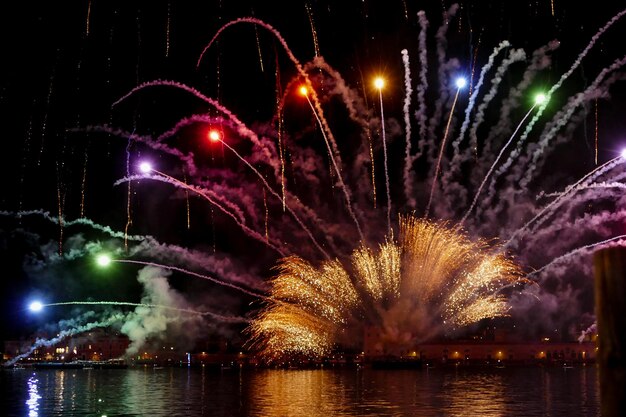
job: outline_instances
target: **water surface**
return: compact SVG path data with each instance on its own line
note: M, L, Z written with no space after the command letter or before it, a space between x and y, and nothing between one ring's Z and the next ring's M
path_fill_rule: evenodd
M0 370L3 416L230 416L426 416L600 416L597 371L595 366L565 368L444 369L402 370L344 369L295 370L234 370L212 371L200 368L153 368L52 370Z

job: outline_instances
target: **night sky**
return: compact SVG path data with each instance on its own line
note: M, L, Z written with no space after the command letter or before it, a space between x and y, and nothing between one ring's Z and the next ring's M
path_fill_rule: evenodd
M319 53L363 99L360 105L372 115L372 138L379 140L379 102L370 80L383 73L390 85L384 91L384 109L389 138L391 190L394 213L411 213L402 190L404 76L401 50L406 48L410 56L414 90L411 114L416 111L415 91L418 80L418 11L424 10L428 19L429 107L439 100L435 33L452 1L207 1L203 2L82 0L66 2L13 2L3 7L0 107L3 130L0 256L2 283L2 339L19 337L85 310L57 308L35 317L25 307L36 296L48 302L79 300L139 301L146 289L137 281L137 265L116 264L107 271L93 267L93 247L124 253L124 240L81 225L62 228L38 214L16 219L19 210L41 210L68 221L83 217L123 233L131 212L130 235L146 235L177 248L138 249L133 259L175 265L222 279L259 292L267 290L266 281L280 255L242 231L228 215L170 185L155 181L132 181L129 206L127 182L115 185L145 157L171 176L208 188L237 205L247 223L263 237L267 229L288 252L319 262L320 256L278 202L264 194L260 181L227 149L206 141L207 125L189 125L166 142L185 153L192 152L199 172L193 173L176 158L124 137L100 131L103 125L138 135L159 135L190 114L220 114L188 92L161 86L141 90L114 107L113 103L136 86L152 80L170 80L187 85L225 106L250 128L276 140L269 132L275 124L277 88L282 93L298 73L274 35L260 26L238 24L226 29L196 67L201 52L223 24L240 17L256 17L277 29L303 65ZM531 89L549 88L567 71L598 29L620 11L619 3L575 5L573 1L463 1L446 34L448 57L458 57L458 71L469 77L475 59L474 83L494 48L503 39L526 51L528 64L533 51L557 38L562 44L551 55L551 65L535 76ZM518 196L515 205L491 216L488 210L466 227L473 237L505 240L547 201L535 204L538 193L559 191L595 168L595 139L597 123L599 165L615 157L625 145L624 86L619 83L626 73L622 67L613 73L618 79L597 100L589 100L564 138L524 196ZM287 187L321 217L308 225L324 224L324 232L315 231L317 239L331 231L335 239L322 245L340 259L351 250L350 243L357 240L317 127L306 101L289 92L284 109L284 136L300 143L286 153ZM573 334L592 323L589 267L579 268L589 257L571 260L575 273L563 267L539 282L545 290L536 297L547 309L520 301L527 319L549 323L527 331L534 336L556 330ZM594 213L619 212L625 208L619 197L603 195L563 211L567 220L549 219L544 228L563 221L580 228L584 218L599 223L578 234L556 229L518 246L513 253L528 272L577 247L626 233L625 218L617 215L605 223L589 218ZM625 54L623 18L606 32L553 98L559 107L548 107L543 118L548 120L574 95L591 84L600 71ZM254 297L174 273L168 282L193 307L247 316L257 305ZM386 202L381 145L374 145L378 207L372 208L369 177L356 168L346 174L372 245L383 241ZM323 103L346 163L356 165L362 152L359 133L336 96ZM437 203L433 217L458 222L478 185L464 170L458 183L469 190L462 208L455 208L455 196L449 204ZM232 145L268 178L273 172L254 148L225 124L222 128ZM432 164L417 161L415 170L420 182L417 215L421 215L427 200ZM456 138L468 103L467 94L461 94L452 127ZM503 75L504 92L519 81L524 64ZM207 326L207 332L222 331L234 338L240 327ZM334 86L320 76L314 80L322 93ZM436 131L440 138L448 114L444 108ZM525 113L523 105L510 118L516 125ZM485 116L496 118L501 108L492 104ZM533 147L543 123L528 140ZM417 147L417 122L413 119L414 142Z

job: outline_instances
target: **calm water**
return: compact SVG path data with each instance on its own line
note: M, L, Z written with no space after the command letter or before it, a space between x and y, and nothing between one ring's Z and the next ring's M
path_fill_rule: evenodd
M165 416L390 416L599 416L599 398L596 366L569 369L555 368L514 368L479 370L432 369L428 370L388 371L367 369L210 371L183 368L107 370L0 370L2 397L2 416Z

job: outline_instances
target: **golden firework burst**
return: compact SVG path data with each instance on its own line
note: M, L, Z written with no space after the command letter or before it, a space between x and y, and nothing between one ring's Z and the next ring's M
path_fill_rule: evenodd
M400 237L396 240L390 237L376 248L363 245L354 250L346 266L337 260L324 262L318 268L297 255L284 258L276 268L278 273L273 279L270 301L253 320L248 330L252 335L250 344L266 359L271 361L301 355L317 357L327 354L339 343L359 340L365 326L376 328L380 343L386 347L402 347L409 349L415 344L450 330L460 328L487 318L506 316L509 308L506 297L499 292L504 288L524 281L520 268L496 247L483 240L473 241L456 227L408 216L400 219Z

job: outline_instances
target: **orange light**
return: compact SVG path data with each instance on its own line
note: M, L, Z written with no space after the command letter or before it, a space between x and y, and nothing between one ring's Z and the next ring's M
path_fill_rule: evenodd
M374 81L374 86L378 89L380 90L381 89L384 87L385 83L384 79L381 77L377 77Z
M209 139L214 142L219 141L221 140L221 136L219 132L216 130L210 130L208 134Z
M308 94L308 88L306 86L302 85L299 89L300 94L303 96L307 96Z

